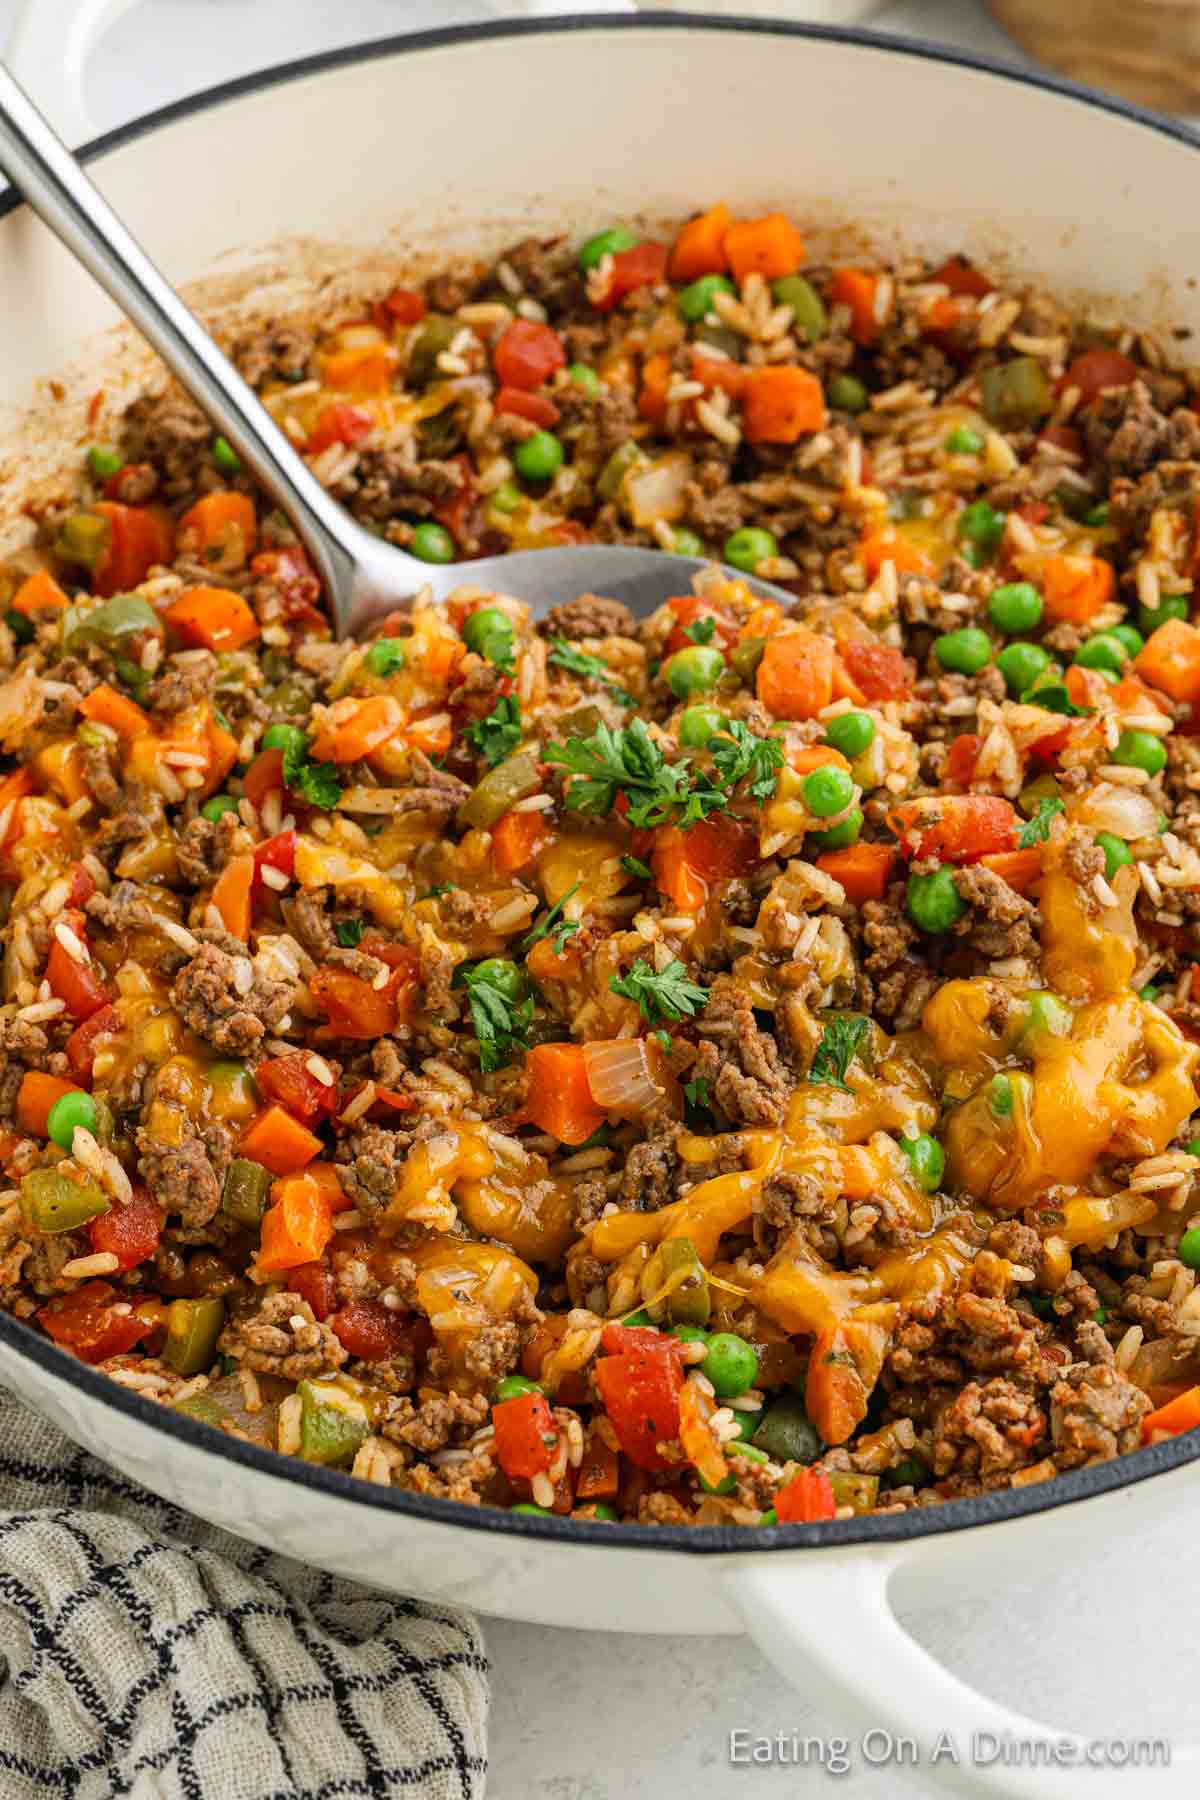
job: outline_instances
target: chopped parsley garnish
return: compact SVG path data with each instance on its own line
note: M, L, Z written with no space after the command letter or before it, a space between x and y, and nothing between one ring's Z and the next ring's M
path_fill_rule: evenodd
M707 1129L711 1127L715 1120L709 1080L705 1077L697 1077L682 1084L686 1107L685 1121L695 1128Z
M641 880L648 880L652 878L652 870L644 861L632 855L623 855L620 860L620 866L627 873Z
M451 883L442 883L432 887L424 894L420 898L425 900L438 898L455 890L457 884Z
M827 1024L813 1057L808 1079L812 1084L826 1084L849 1092L845 1076L869 1031L869 1020L861 1015L838 1015Z
M697 619L683 628L683 635L698 645L708 645L713 639L716 628L716 621L712 616Z
M611 976L609 982L612 993L636 1001L643 1016L651 1024L661 1019L676 1020L694 1016L707 1005L709 991L689 979L684 963L677 959L658 972L642 959L637 959L623 977Z
M553 934L555 953L561 957L568 939L581 930L580 922L561 918L566 903L578 890L580 884L576 882L549 911L544 919L531 930L522 941L522 950L526 952L538 941Z
M336 808L342 792L337 776L336 765L326 762L315 762L310 759L304 746L298 741L290 741L283 751L283 779L287 788L310 804L327 811Z
M1057 796L1043 798L1039 801L1036 813L1021 829L1018 835L1018 846L1022 849L1032 848L1048 838L1051 822L1064 808L1064 801Z
M339 945L345 948L356 948L361 941L365 931L365 922L361 919L354 918L334 921L335 934Z
M550 744L545 751L545 761L560 764L577 778L566 788L566 806L571 810L602 817L610 813L619 792L628 800L627 823L634 829L652 829L669 822L685 828L727 803L725 794L704 777L693 787L687 763L668 763L641 719L635 719L629 726L615 730L602 723L589 738L570 737L565 744Z
M1035 705L1043 709L1066 716L1077 717L1088 716L1093 709L1078 706L1071 701L1067 688L1062 683L1050 683L1026 692L1021 696L1023 703Z
M491 972L486 962L473 968L461 970L456 978L466 987L471 1014L479 1047L481 1072L493 1072L503 1066L515 1051L528 1049L528 1032L533 1020L534 1002L532 996L516 1002L489 978Z
M655 1038L664 1055L670 1054L673 1041L669 1032L661 1028L652 1034Z
M489 767L495 767L508 758L520 743L522 732L520 709L517 699L510 695L500 697L490 714L468 726L464 733L467 743L484 758Z
M621 704L628 706L635 704L635 698L615 680L608 665L599 657L580 651L560 635L553 640L547 661L566 672L602 681Z
M774 795L783 761L783 745L779 739L755 736L740 721L731 721L709 744L720 785L729 791L749 777L750 783L747 791L750 797L764 802Z

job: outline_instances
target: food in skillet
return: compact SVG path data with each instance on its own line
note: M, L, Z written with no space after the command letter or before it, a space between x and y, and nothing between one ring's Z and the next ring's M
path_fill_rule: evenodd
M786 611L713 570L644 623L603 595L569 595L540 622L509 597L464 587L444 609L418 594L361 645L331 643L318 582L284 519L261 506L229 448L175 395L138 401L3 584L0 827L4 911L3 1304L120 1383L224 1431L410 1491L577 1517L749 1525L909 1507L1043 1479L1200 1423L1200 1140L1195 1139L1200 895L1200 630L1189 621L1200 545L1200 418L1158 341L993 282L964 260L886 268L814 266L789 219L734 220L718 205L661 245L618 225L582 245L523 243L493 265L392 289L358 318L267 330L237 347L242 367L329 488L369 525L431 563L513 547L620 538L716 557L794 593Z

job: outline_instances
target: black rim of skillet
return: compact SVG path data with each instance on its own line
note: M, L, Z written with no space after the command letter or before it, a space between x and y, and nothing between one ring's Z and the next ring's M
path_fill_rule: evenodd
M764 1550L905 1541L1025 1517L1120 1489L1200 1459L1200 1430L1029 1487L937 1504L896 1515L757 1528L625 1525L522 1514L383 1487L228 1437L120 1386L13 1317L0 1311L0 1343L75 1392L199 1451L314 1494L472 1531L621 1548L657 1549L700 1555L756 1554ZM170 124L241 97L344 67L461 44L576 32L701 31L829 42L963 68L1012 84L1040 89L1200 149L1200 135L1152 111L1048 74L1007 66L987 58L889 34L773 20L648 12L631 15L567 15L557 18L487 22L381 39L304 58L223 83L158 109L97 138L78 153L87 163ZM0 219L24 204L18 192L0 196Z

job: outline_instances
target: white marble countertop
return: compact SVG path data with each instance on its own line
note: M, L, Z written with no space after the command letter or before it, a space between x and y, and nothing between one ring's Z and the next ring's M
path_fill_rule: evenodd
M573 1633L494 1620L485 1624L494 1667L490 1794L497 1800L723 1800L743 1795L770 1800L840 1788L871 1800L929 1793L928 1776L868 1767L856 1749L848 1777L814 1766L731 1767L729 1732L837 1737L850 1723L809 1704L743 1639L696 1640ZM970 1605L938 1606L934 1594L911 1620L924 1644L963 1677L994 1696L1054 1723L1099 1733L1157 1731L1178 1738L1197 1723L1191 1597L1200 1590L1200 1539L1177 1516L1137 1541L1114 1545L1112 1563L1064 1566L1050 1579L1017 1568L989 1566L987 1595ZM101 129L232 76L310 53L409 29L468 22L485 10L471 0L143 0L108 32L96 51L88 85L89 105ZM881 0L869 24L1018 62L1024 60L976 0ZM1130 1800L1154 1793L1153 1781L1129 1775ZM7 36L16 0L0 0L0 42ZM816 10L798 1L777 11L802 18Z

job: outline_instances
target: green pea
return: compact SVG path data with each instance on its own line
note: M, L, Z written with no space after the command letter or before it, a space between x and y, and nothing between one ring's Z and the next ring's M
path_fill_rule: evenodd
M776 1509L771 1508L761 1512L758 1522L759 1527L770 1525L774 1527L778 1522Z
M753 573L760 563L778 556L778 544L774 534L764 528L754 527L744 527L729 535L724 543L723 558L725 562L743 572Z
M983 436L969 427L961 425L954 428L945 439L945 449L953 454L978 454L985 447L985 440Z
M679 699L686 699L694 694L708 691L717 684L725 670L725 659L721 652L711 647L694 645L677 652L664 666L663 675L672 691Z
M815 769L805 777L802 787L804 803L810 812L821 818L834 816L850 805L854 794L854 782L848 771L834 765L825 765Z
M945 1160L943 1149L936 1139L926 1133L921 1133L917 1137L901 1139L900 1147L910 1164L913 1175L919 1186L927 1192L935 1192L939 1186L944 1172Z
M209 1082L214 1086L227 1091L250 1081L250 1073L245 1063L230 1059L220 1059L208 1065L207 1074Z
M675 554L683 556L703 556L705 551L703 540L693 531L685 527L676 527L673 533L672 549Z
M515 962L503 957L490 957L476 964L472 972L474 981L492 988L514 1004L523 998L526 986L525 976Z
M570 379L592 397L599 392L602 384L597 372L588 364L581 362L575 362L569 365L567 372Z
M677 308L681 317L689 323L699 323L712 308L714 295L719 292L736 295L734 284L723 275L712 273L700 277L684 288L677 297Z
M608 255L614 255L633 248L639 241L635 234L626 227L618 225L604 230L589 238L580 248L577 259L580 269L586 273L593 269Z
M550 1517L554 1516L550 1510L530 1502L524 1502L513 1505L509 1510L513 1513L543 1517Z
M952 870L944 865L926 874L914 873L909 876L906 893L906 904L909 915L921 930L934 934L942 934L949 930L968 909L958 893Z
M833 851L847 848L859 840L863 826L864 816L860 808L855 807L838 824L823 831L813 834L813 842L822 851Z
M422 521L414 527L409 547L413 555L421 561L432 564L443 565L453 562L455 555L455 546L453 538L447 529L434 521Z
M519 475L528 482L539 483L550 481L563 464L565 453L562 443L553 433L539 429L519 444L513 454L513 461Z
M726 1441L729 1446L748 1443L755 1437L761 1420L761 1414L745 1411L738 1411L733 1415L737 1429L737 1437Z
M998 546L1004 534L1006 515L997 511L985 500L981 499L967 506L959 518L958 525L958 534L985 552L991 552Z
M843 373L836 376L830 381L828 388L828 397L830 405L835 409L855 414L861 413L868 406L868 392L863 382L853 375Z
M231 475L240 474L242 467L241 459L225 437L217 435L212 442L212 455L215 465L224 473Z
M1068 1035L1073 1023L1073 1014L1053 993L1043 990L1035 990L1027 995L1028 1015L1022 1033L1023 1039L1030 1040L1043 1035L1062 1037Z
M87 463L89 471L97 480L107 480L119 472L124 465L124 460L118 452L106 446L94 445L87 451Z
M753 683L765 651L766 638L755 636L743 639L731 650L729 658L730 665L739 678L748 685Z
M82 1128L94 1134L97 1120L96 1104L90 1093L81 1092L69 1092L62 1095L50 1109L47 1122L48 1135L58 1145L69 1152L72 1146L74 1133L77 1128Z
M1119 675L1128 660L1128 654L1125 646L1114 633L1098 633L1083 643L1075 654L1073 661L1079 666Z
M1174 619L1187 620L1190 612L1190 597L1185 594L1161 596L1158 608L1152 608L1143 606L1139 608L1138 623L1142 633L1149 636L1163 624Z
M1124 646L1130 658L1136 657L1144 647L1145 640L1140 632L1131 625L1124 623L1110 627L1107 634L1119 640Z
M943 668L950 671L971 675L980 672L992 659L992 645L985 632L976 627L964 627L941 635L934 642L933 649Z
M239 803L234 797L228 794L217 794L204 803L201 809L201 816L211 822L215 823L228 812L237 812Z
M1098 846L1103 850L1105 858L1105 878L1110 880L1119 868L1130 864L1133 860L1132 853L1125 842L1110 832L1097 832L1095 840Z
M1146 1003L1153 1004L1158 1002L1160 990L1155 984L1148 984L1139 990L1139 999Z
M735 1397L753 1386L758 1374L759 1360L755 1351L743 1338L731 1333L717 1333L709 1339L708 1353L700 1367L702 1372L712 1384L716 1395L723 1399Z
M506 479L490 494L488 505L503 516L513 515L524 501L524 495L513 481Z
M828 332L828 313L818 293L806 279L798 274L777 279L772 284L773 295L777 303L791 307L795 324L804 331L809 342L814 342Z
M1189 1141L1185 1147L1185 1153L1194 1157L1200 1158L1200 1136Z
M618 1515L616 1510L609 1502L598 1501L591 1504L591 1518L597 1521L614 1522L618 1521Z
M1086 525L1096 528L1102 528L1108 524L1109 514L1109 507L1106 501L1098 504L1087 511L1083 517L1083 521Z
M996 1117L1003 1118L1011 1116L1014 1104L1013 1088L1010 1078L1001 1072L994 1075L988 1085L987 1095L989 1107Z
M848 759L852 761L866 752L874 741L876 734L875 722L868 713L857 711L847 711L828 721L824 741Z
M469 649L493 662L506 660L511 655L514 636L514 626L508 614L495 607L485 607L469 615L462 627L462 636Z
M736 1491L736 1480L731 1472L723 1477L718 1483L713 1484L702 1474L698 1475L699 1486L704 1493L712 1495L727 1495Z
M1003 583L994 590L988 601L989 615L996 626L1007 635L1030 630L1037 626L1043 615L1043 601L1033 584L1026 582Z
M669 1334L681 1342L689 1343L698 1342L707 1344L709 1340L709 1333L701 1327L687 1324L680 1324L672 1327ZM623 1322L629 1324L629 1319Z
M1177 1247L1177 1256L1186 1266L1194 1270L1200 1270L1200 1228L1194 1227L1182 1234Z
M1051 659L1049 653L1040 645L1028 642L1018 641L1006 645L996 658L996 664L1004 678L1010 693L1021 695L1028 690L1050 665Z
M372 643L366 653L364 660L365 666L375 675L381 678L386 678L406 665L406 652L400 640L390 637L380 637Z
M512 1373L500 1379L493 1390L492 1401L494 1405L530 1394L537 1394L543 1392L538 1384L522 1375Z
M644 1308L640 1308L621 1319L619 1323L628 1328L656 1327L656 1322Z
M267 728L261 739L261 749L277 748L287 753L290 749L294 754L302 756L307 752L309 741L307 734L297 726L284 723L274 723Z
M1161 772L1167 761L1166 749L1160 739L1152 733L1138 730L1127 730L1122 733L1112 754L1112 760L1115 765L1140 769L1153 776Z
M690 706L681 716L678 723L678 740L681 746L689 748L706 748L711 738L727 723L725 717L715 706Z

